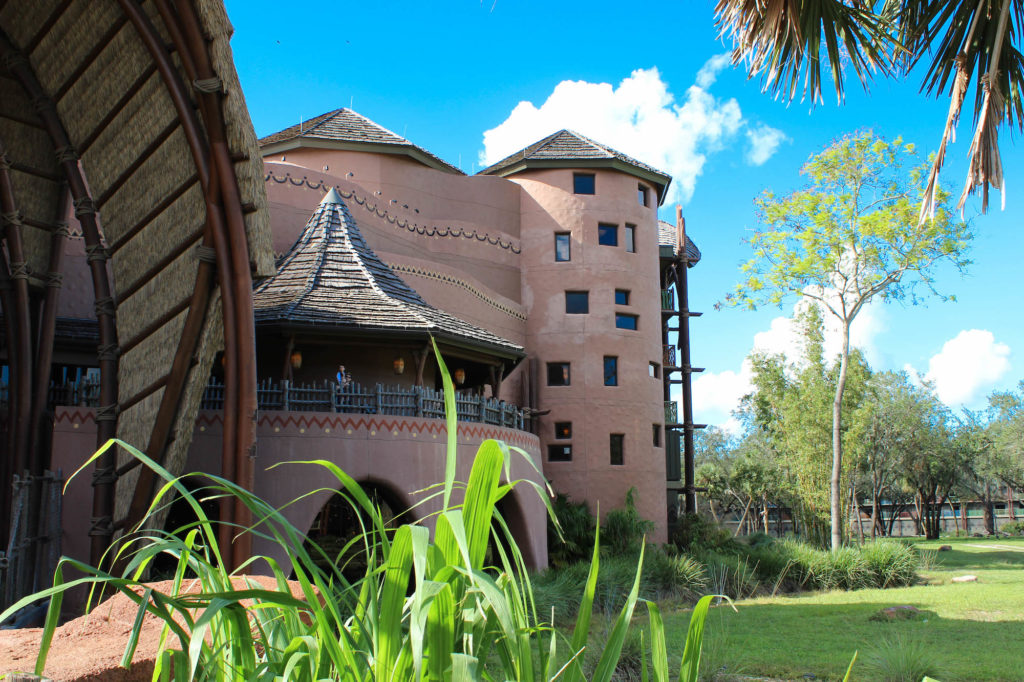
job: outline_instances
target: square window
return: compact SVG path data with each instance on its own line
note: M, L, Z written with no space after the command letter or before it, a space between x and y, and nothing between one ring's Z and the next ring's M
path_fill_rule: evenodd
M624 434L610 434L610 465L624 465Z
M571 257L570 244L570 233L555 233L555 262L563 262L570 261Z
M575 194L584 194L591 195L595 194L595 174L573 173L573 185Z
M618 360L617 356L604 356L604 386L618 386Z
M565 462L572 461L572 448L571 444L566 444L562 445L548 445L548 462Z
M653 378L659 378L660 374L660 368L659 364L654 362L649 362L649 376Z
M600 245L611 246L618 246L618 226L613 224L602 224L604 223L598 225L598 242Z
M585 291L581 292L577 291L567 291L565 294L565 312L568 314L585 314L589 313L589 294Z
M570 363L564 362L556 362L552 363L547 363L547 385L552 386L566 386L570 385Z
M615 289L615 305L629 305L630 291L619 289Z
M652 424L652 439L654 447L661 447L661 424Z
M630 330L637 330L638 326L638 316L636 315L620 313L616 313L615 318L615 324L616 328Z
M625 250L630 253L636 253L635 236L636 226L628 224L625 227L624 239L625 241Z
M572 422L556 422L554 425L555 439L570 439L572 436Z
M644 206L648 206L648 188L641 184L638 187L638 199L639 205Z

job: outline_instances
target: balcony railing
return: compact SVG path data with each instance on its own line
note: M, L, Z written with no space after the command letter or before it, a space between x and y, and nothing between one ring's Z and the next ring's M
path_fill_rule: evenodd
M296 384L288 381L274 382L270 379L259 382L257 389L258 410L315 411L419 417L440 419L445 417L443 392L424 387L368 386L352 383L344 387L332 381L309 384ZM498 400L466 393L456 393L457 417L459 421L476 422L524 430L525 419L523 410L517 406ZM48 405L97 407L99 403L99 381L88 380L64 383L51 383ZM224 385L212 377L204 390L200 405L201 409L220 410L224 403ZM6 408L9 390L7 383L0 383L0 408Z
M675 310L674 292L671 289L661 290L661 306L662 310Z
M678 366L676 362L677 356L677 348L673 345L663 345L663 367L674 367Z
M665 419L665 424L679 424L678 411L678 403L675 401L664 401Z

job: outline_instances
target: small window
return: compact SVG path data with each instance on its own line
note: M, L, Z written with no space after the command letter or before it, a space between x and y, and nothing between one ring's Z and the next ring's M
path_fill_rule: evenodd
M661 424L652 424L652 442L654 447L661 447Z
M598 242L600 245L611 246L618 246L618 226L613 224L602 224L604 223L598 225Z
M570 261L571 257L570 244L570 233L555 233L555 262L563 262Z
M556 362L552 363L547 363L547 385L552 386L566 386L570 385L570 363L564 362Z
M618 386L618 360L617 356L604 356L604 386Z
M570 439L572 436L572 422L556 422L554 426L555 438L558 439Z
M636 253L635 236L636 226L634 225L626 224L624 234L625 246L625 250L630 253Z
M619 289L615 289L615 305L629 305L630 291Z
M624 465L624 434L610 434L610 465Z
M585 314L589 313L589 297L588 292L568 291L565 294L565 312L568 314Z
M649 376L653 378L659 378L660 374L660 368L659 364L654 362L649 362Z
M571 444L563 444L559 445L548 445L548 462L565 462L572 461L572 448Z
M575 194L584 194L591 195L595 194L595 175L593 174L573 173L573 185Z
M616 313L615 318L615 324L616 328L630 330L637 330L638 326L638 316L636 315L620 313Z
M638 187L638 199L639 205L644 206L648 206L648 188L641 184Z

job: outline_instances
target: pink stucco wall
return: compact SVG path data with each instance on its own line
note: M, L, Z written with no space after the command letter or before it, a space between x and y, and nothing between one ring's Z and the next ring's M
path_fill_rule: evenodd
M424 501L423 488L444 480L445 454L447 432L443 420L385 416L303 412L262 412L258 420L255 494L279 508L314 490L319 491L289 506L282 512L293 525L305 532L338 484L321 466L309 464L287 464L271 469L275 464L320 459L332 462L358 481L384 486L408 507L415 505L414 517L422 519L438 509L438 501ZM54 431L54 465L68 473L76 469L95 447L94 411L86 408L57 408ZM546 508L531 486L523 484L515 487L513 507L522 515L510 526L521 529L517 539L529 564L538 568L547 564ZM540 461L538 438L522 431L481 424L460 423L458 433L458 463L456 480L467 480L476 448L486 439L500 440L527 451L536 463ZM78 558L88 558L88 528L92 494L88 472L70 484L64 501L63 553ZM186 470L219 473L222 414L203 410L198 416ZM509 480L528 479L543 485L542 476L518 454L511 453ZM253 553L285 561L284 551L272 544L256 538Z

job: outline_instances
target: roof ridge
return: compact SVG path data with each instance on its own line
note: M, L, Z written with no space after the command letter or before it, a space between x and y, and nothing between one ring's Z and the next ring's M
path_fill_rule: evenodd
M321 239L317 249L317 258L316 263L307 276L305 288L289 303L285 309L288 315L292 314L295 310L313 290L319 279L319 275L322 269L329 239L327 235L327 227L322 225L326 212L326 205L321 204L318 208L319 216L315 215L317 222L314 230L306 230L302 233L311 238L317 230L323 229L325 238ZM294 244L290 254L299 254ZM282 268L290 262L291 258L282 263ZM330 223L330 215L327 216L328 226Z

